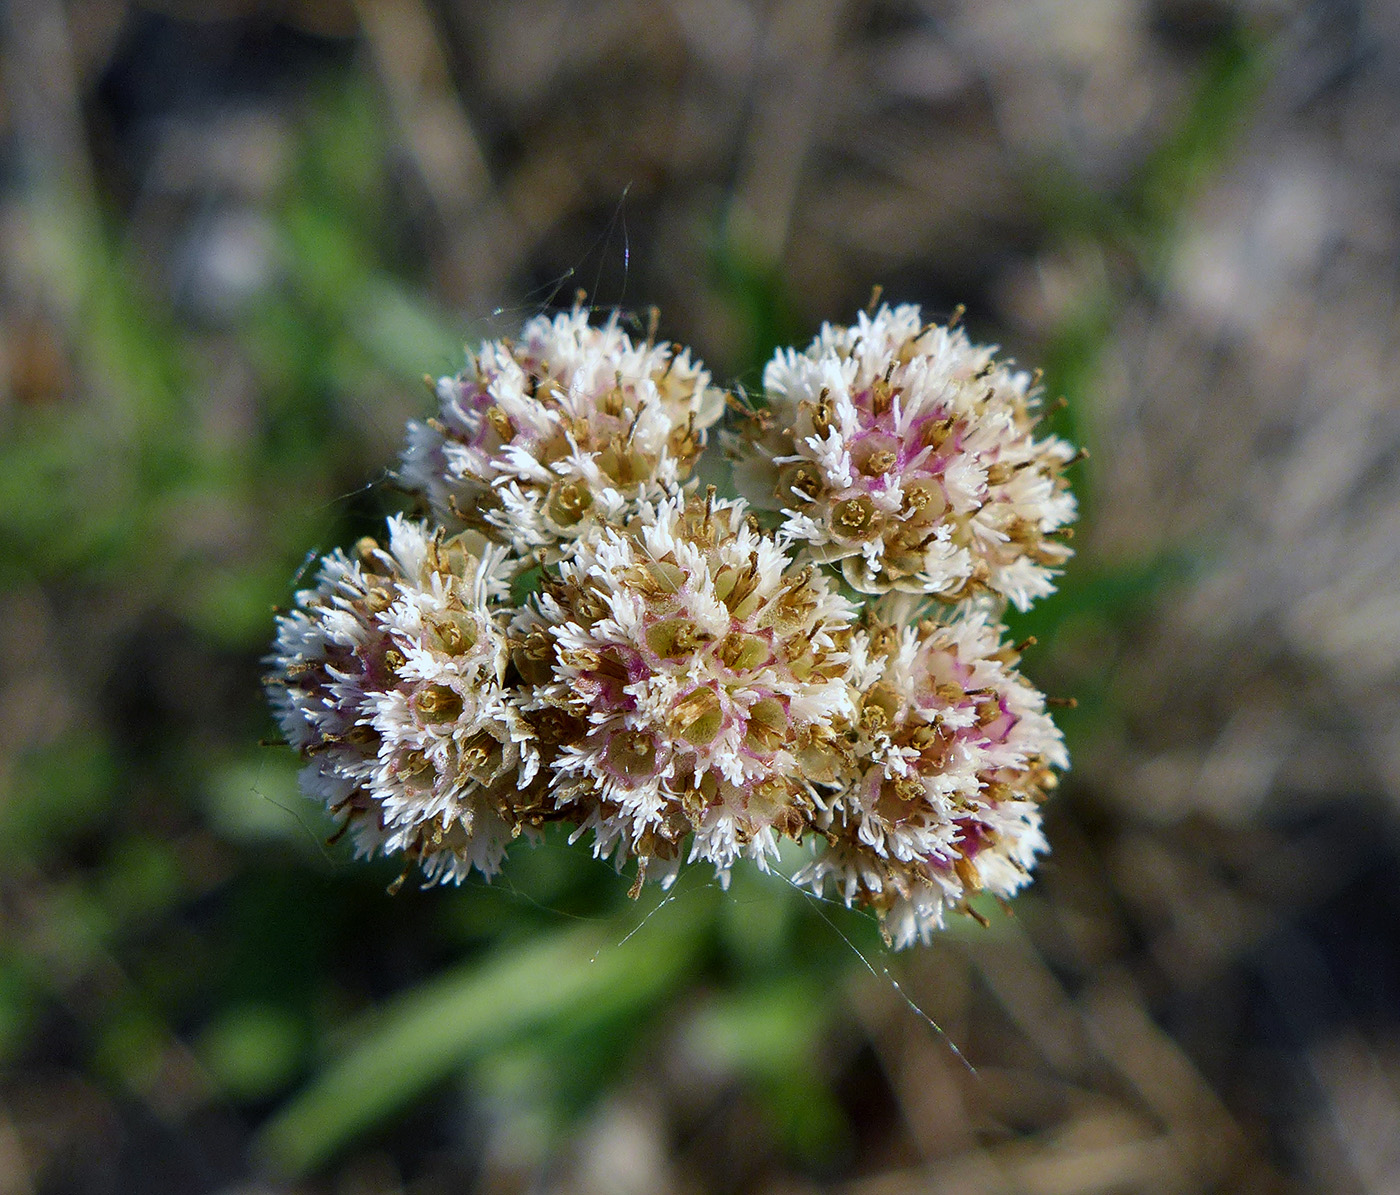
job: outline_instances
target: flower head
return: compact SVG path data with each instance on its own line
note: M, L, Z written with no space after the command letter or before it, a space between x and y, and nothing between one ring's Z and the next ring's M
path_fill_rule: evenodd
M757 505L782 511L780 527L765 529L746 501L722 501L687 480L725 397L685 349L630 340L614 317L594 327L583 310L528 321L518 341L487 341L461 374L438 381L439 417L411 425L398 480L427 501L431 522L390 519L387 548L370 538L323 559L316 581L281 618L267 685L285 737L306 759L302 785L352 831L359 852L403 855L435 883L498 870L508 842L554 821L592 835L595 855L638 864L634 895L648 876L669 885L686 857L711 863L723 883L740 857L767 868L784 839L817 841L797 880L874 910L894 946L927 940L949 909L969 911L973 893L1013 894L1045 846L1038 807L1067 763L1063 742L996 620L1008 601L1023 609L1052 588L1075 507L1063 474L1074 452L1056 437L1034 438L1039 394L1033 382L955 329L922 324L917 307L884 308L848 327L827 327L806 351L779 351L764 373L768 404L728 440L737 483ZM833 567L857 590L878 595L858 606L834 586Z
M518 781L532 776L530 736L502 682L509 654L499 606L506 593L504 551L469 533L450 538L411 520L390 519L388 550L369 537L359 542L353 557L336 550L322 562L316 585L297 594L297 608L280 618L268 687L282 731L307 760L302 785L351 826L361 853L404 853L419 858L428 879L461 879L473 865L489 875L496 869L513 829L508 813Z
M800 837L814 803L798 761L820 745L833 718L852 716L845 647L854 610L813 567L795 568L782 542L757 528L742 502L715 501L713 491L707 497L676 495L657 503L643 503L630 525L595 529L560 566L559 578L513 626L521 672L537 685L528 708L572 717L581 732L552 762L556 800L596 833L598 853L634 854L673 875L682 840L693 835L691 855L712 861L723 876L737 856L771 857L781 836Z
M1031 376L996 360L993 348L971 344L962 329L925 324L916 306L883 307L849 327L827 325L806 351L780 350L765 369L764 385L769 407L757 415L749 437L729 440L740 490L756 505L783 510L783 531L823 562L840 562L848 583L866 593L895 589L957 601L987 590L1023 608L1053 589L1054 572L1072 553L1054 534L1073 521L1077 509L1062 472L1075 453L1056 437L1033 438L1039 400Z
M518 341L485 341L462 373L438 381L439 415L427 423L411 422L399 480L408 490L424 494L435 518L450 526L472 525L523 553L547 553L555 544L577 538L593 526L625 519L629 502L641 495L655 498L687 477L705 442L707 429L723 412L723 396L687 350L667 344L636 343L619 328L616 313L602 326L590 325L586 310L530 319Z
M841 763L830 801L817 823L830 844L802 876L819 890L831 883L847 901L875 907L897 946L925 938L941 922L945 907L965 907L967 897L983 889L1007 897L1025 881L1037 851L1044 848L1038 805L1057 782L1054 770L1068 765L1061 735L1045 712L1044 697L1015 671L1017 654L984 612L966 609L947 621L913 621L908 598L880 601L852 638L850 680L858 695L856 716L841 744Z

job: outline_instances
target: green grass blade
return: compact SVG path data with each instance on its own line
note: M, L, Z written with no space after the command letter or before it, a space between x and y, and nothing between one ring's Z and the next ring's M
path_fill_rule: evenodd
M384 1007L353 1047L333 1062L263 1128L258 1151L279 1171L297 1176L317 1167L356 1135L381 1122L482 1053L531 1029L557 1019L606 1017L653 1004L682 978L700 943L707 903L694 897L670 904L649 926L624 938L636 921L588 923L518 947L504 948L426 983Z

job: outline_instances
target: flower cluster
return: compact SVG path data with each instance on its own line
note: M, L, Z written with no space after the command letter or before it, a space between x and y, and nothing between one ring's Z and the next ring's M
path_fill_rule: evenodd
M346 820L363 852L403 853L419 861L428 878L462 880L472 867L493 875L516 828L513 810L538 769L538 750L504 682L509 649L503 610L508 588L505 552L469 532L448 538L443 530L400 518L390 519L388 550L367 536L350 556L336 550L323 561L315 587L297 594L297 609L280 619L268 690L287 739L312 763L303 772L304 787Z
M1037 807L1058 781L1054 770L1068 765L1062 738L1045 712L1045 697L1014 670L1020 655L984 611L967 608L941 620L911 620L908 601L883 599L870 608L851 644L850 684L859 697L856 718L837 744L837 777L819 822L826 847L801 875L819 891L831 885L846 901L876 907L891 938L902 945L924 935L939 921L944 904L958 905L982 889L1006 897L1019 888L1043 843Z
M949 909L967 911L973 894L1012 895L1044 848L1039 807L1069 761L1043 696L1023 677L998 615L1008 601L1022 608L1051 589L1075 510L1063 473L1074 451L1055 437L1034 438L1039 395L1030 377L908 306L862 315L855 327L827 327L805 352L780 351L765 371L765 401L725 436L740 496L728 500L688 479L726 400L686 350L629 337L616 316L597 327L582 310L529 321L519 340L484 343L461 374L437 382L437 416L409 426L399 481L422 501L428 520L390 519L386 546L366 538L349 554L334 551L280 623L267 687L286 738L304 757L303 786L335 814L363 854L401 855L431 882L495 873L510 841L555 821L592 838L594 854L637 866L634 893L648 877L669 885L684 861L707 860L723 881L741 857L770 867L785 840L813 844L797 881L876 911L896 947L927 939Z
M536 682L529 707L576 720L582 729L554 761L556 800L564 808L578 807L584 824L595 830L600 851L658 861L671 875L684 839L692 839L692 856L712 861L722 874L741 853L760 859L776 856L779 836L800 836L815 806L799 780L798 758L835 720L849 721L854 712L846 676L853 609L813 567L795 568L782 543L746 519L743 502L716 502L712 493L642 504L630 525L593 534L560 569L559 579L518 621L525 668Z
M522 553L554 554L550 550L581 537L593 526L615 524L639 497L660 498L686 479L705 444L707 430L723 414L723 395L685 349L649 341L635 345L613 316L602 328L590 325L586 311L578 310L528 321L518 342L486 342L461 374L438 381L439 416L425 423L410 422L399 483L425 498L434 517L445 526L473 526Z
M876 594L894 589L954 602L988 590L1023 609L1052 590L1054 572L1071 554L1055 535L1075 519L1076 507L1063 472L1075 450L1056 437L1034 440L1036 396L1032 376L997 361L991 348L970 343L962 329L923 323L917 307L904 306L861 316L854 327L826 327L806 351L780 350L764 371L766 406L730 444L739 484L755 504L783 511L782 530L822 562L840 562L846 582L861 592Z

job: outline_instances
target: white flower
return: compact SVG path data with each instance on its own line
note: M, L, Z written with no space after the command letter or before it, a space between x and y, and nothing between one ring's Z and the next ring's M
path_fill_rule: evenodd
M450 526L474 526L523 553L547 556L556 544L573 540L593 526L619 523L639 496L657 498L686 478L706 441L706 431L723 413L723 394L685 348L648 341L636 343L620 329L616 313L602 327L589 325L587 311L579 310L529 320L518 341L486 341L461 374L438 381L439 415L426 423L411 422L399 480L405 488L425 496L435 518Z
M962 329L925 324L916 306L883 307L849 327L826 325L807 351L779 350L764 372L768 408L757 415L747 437L726 438L740 490L756 505L783 511L783 530L821 562L840 562L848 583L866 593L896 589L956 601L988 589L1023 609L1053 589L1055 571L1072 553L1055 535L1073 521L1077 511L1062 470L1074 457L1074 448L1055 437L1033 439L1039 396L1031 376L996 360L992 347L971 344Z
M596 835L595 850L674 868L683 839L691 838L691 857L710 860L726 880L729 866L741 854L765 863L783 835L800 837L814 804L801 760L821 748L833 720L852 717L844 645L854 611L813 568L795 569L782 541L760 531L740 502L718 502L709 497L676 495L659 503L644 503L628 528L597 528L560 566L560 579L517 619L512 632L522 644L521 671L538 686L527 709L560 711L577 719L583 732L551 762L555 799Z
M797 881L874 911L895 947L928 940L950 909L970 913L974 894L1012 895L1045 848L1039 808L1069 761L1042 695L1022 677L999 620L1009 601L1022 609L1052 589L1076 506L1062 474L1074 451L1057 438L1034 439L1039 390L957 329L923 324L917 307L884 308L848 327L826 327L806 352L780 351L764 371L768 405L727 441L739 486L782 519L766 531L746 502L699 495L689 477L725 397L684 349L630 340L614 317L595 328L582 310L528 321L519 341L487 341L461 374L438 381L439 417L410 427L399 480L427 501L432 522L390 519L387 548L371 539L323 559L316 582L280 620L267 685L286 740L304 756L303 786L351 832L360 853L401 856L431 883L497 872L509 842L555 821L592 838L595 855L638 864L634 895L648 877L668 886L686 860L712 863L723 884L741 857L768 868L784 838L819 842ZM862 609L837 590L825 567L836 565L853 588L874 595ZM510 586L528 581L535 589L521 607Z
M283 732L309 761L302 774L303 787L351 825L360 853L402 853L419 860L428 879L461 880L472 867L492 875L515 828L505 814L517 785L530 782L537 759L531 733L502 682L509 656L500 604L507 594L505 552L468 533L450 538L419 523L391 518L387 552L371 539L362 540L353 558L337 550L323 561L315 587L298 593L296 610L280 618L268 689Z
M839 775L818 824L829 845L799 877L819 891L830 885L849 903L868 905L880 912L887 935L899 946L927 938L947 907L964 908L968 897L983 889L1006 898L1025 882L1037 852L1044 849L1038 805L1057 782L1054 770L1069 765L1061 735L1045 712L1044 697L1015 671L1016 650L1002 642L1002 630L985 612L967 607L947 621L912 621L907 598L878 602L851 641L850 682L859 695L857 716L845 741Z

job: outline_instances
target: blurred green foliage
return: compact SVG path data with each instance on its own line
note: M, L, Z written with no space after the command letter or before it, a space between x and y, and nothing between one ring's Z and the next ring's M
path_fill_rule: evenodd
M692 966L705 907L694 901L675 902L661 928L648 936L639 924L617 945L612 941L621 920L589 921L499 949L435 977L376 1011L369 1026L348 1032L340 1050L311 1087L290 1103L263 1131L264 1147L279 1166L300 1173L330 1152L478 1056L505 1049L530 1032L593 1038L635 1021L678 984Z

